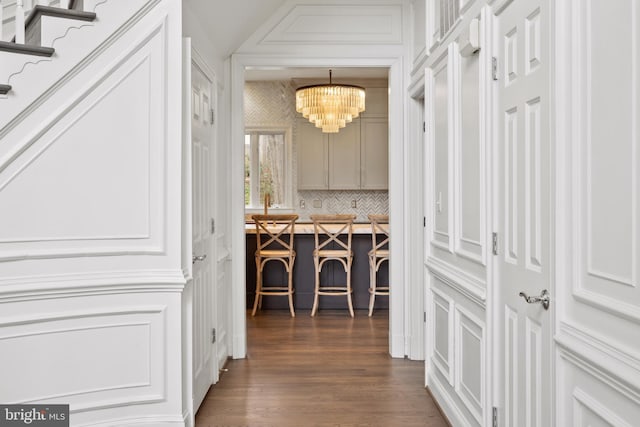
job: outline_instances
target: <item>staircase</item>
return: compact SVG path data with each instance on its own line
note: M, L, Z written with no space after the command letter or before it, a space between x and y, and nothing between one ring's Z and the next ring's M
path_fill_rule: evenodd
M38 3L31 8L25 8L25 1L17 0L15 7L13 21L9 20L13 25L15 36L9 41L0 41L0 52L6 52L18 55L24 55L44 57L52 57L56 50L51 45L54 40L51 36L51 29L61 24L57 20L95 21L96 13L77 10L84 6L84 0L59 0L55 1L41 0L33 0ZM6 95L12 90L12 86L6 82L0 82L0 95ZM3 9L0 1L0 35L4 34ZM21 60L11 62L19 65Z

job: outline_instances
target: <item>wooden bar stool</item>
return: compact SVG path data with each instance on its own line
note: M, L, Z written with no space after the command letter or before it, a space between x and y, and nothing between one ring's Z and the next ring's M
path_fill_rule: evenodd
M255 316L257 308L262 306L262 297L266 295L288 296L291 317L295 317L293 302L293 270L296 254L294 250L294 237L295 221L299 218L296 214L268 215L252 215L256 228L256 238L257 248L255 255L257 273L256 278L256 291L252 315ZM270 261L277 261L282 262L287 273L288 278L286 284L264 286L263 279L263 267Z
M369 308L369 316L372 316L376 295L389 295L389 284L381 286L377 284L377 273L382 263L389 260L389 219L388 215L368 215L371 224L372 240L372 249L368 252L370 269L370 284L369 291L370 295Z
M351 282L351 268L353 257L352 244L352 226L356 215L311 215L310 218L313 222L314 226L315 247L313 253L315 272L315 284L314 301L311 316L315 316L318 308L320 295L337 296L347 295L348 306L351 317L354 317ZM324 264L329 261L336 261L343 265L346 275L346 283L342 285L323 286L320 282L320 273Z

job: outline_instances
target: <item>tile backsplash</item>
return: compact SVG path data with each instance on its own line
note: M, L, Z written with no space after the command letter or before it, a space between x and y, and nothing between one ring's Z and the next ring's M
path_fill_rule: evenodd
M296 118L298 114L295 110L295 87L291 81L252 81L246 83L244 96L245 110L245 124L249 127L272 127L277 126L290 127L292 131L292 179L293 183L292 208L300 217L301 221L308 220L310 215L315 214L353 213L357 215L356 221L367 221L367 214L388 214L388 191L358 190L297 190Z
M388 191L347 191L343 190L339 191L297 191L295 208L296 212L302 221L308 220L310 215L315 214L348 214L352 213L357 215L356 221L367 221L367 214L388 214ZM317 201L320 201L321 206L317 208ZM300 207L304 200L304 208ZM355 208L352 206L355 201Z

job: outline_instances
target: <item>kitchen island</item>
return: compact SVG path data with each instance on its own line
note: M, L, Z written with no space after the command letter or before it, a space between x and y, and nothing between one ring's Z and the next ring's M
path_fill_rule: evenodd
M296 255L293 273L294 292L294 305L297 314L301 311L310 311L313 306L315 273L313 260L314 238L312 223L296 222L294 244ZM352 296L354 309L368 309L369 299L369 268L368 253L372 246L371 237L371 227L369 223L358 223L354 225L352 239L352 248L354 255L351 271L351 276L353 292ZM256 278L255 254L256 244L255 225L249 222L246 226L246 280L247 308L252 308L255 296ZM264 286L286 283L286 273L281 262L268 262L264 270ZM323 284L339 283L343 284L345 280L345 274L342 265L337 262L328 262L323 268L321 274L321 280ZM341 309L348 310L346 296L320 296L319 310L328 309ZM262 310L277 309L288 309L287 297L267 296L263 298ZM378 284L388 284L388 263L383 263L378 273ZM388 309L389 296L376 296L375 309Z

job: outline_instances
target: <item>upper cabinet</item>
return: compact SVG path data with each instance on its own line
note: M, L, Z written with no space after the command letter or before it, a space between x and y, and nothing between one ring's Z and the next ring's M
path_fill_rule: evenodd
M306 119L300 118L296 120L296 145L298 160L297 168L298 184L298 190L321 189L329 189L328 172L328 137Z
M298 178L298 190L388 190L388 106L386 88L366 88L366 109L359 118L348 124L337 133L332 134L324 133L305 119L299 117L296 124L296 144L298 156L297 174Z

